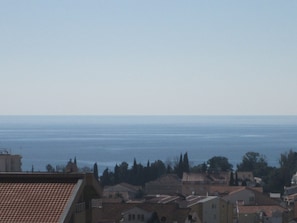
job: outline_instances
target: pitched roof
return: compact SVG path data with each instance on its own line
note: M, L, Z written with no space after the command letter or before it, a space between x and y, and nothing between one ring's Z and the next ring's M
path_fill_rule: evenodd
M190 209L186 208L185 209L181 209L175 204L169 204L141 203L137 204L125 203L114 204L108 203L103 203L103 208L101 209L97 209L96 211L97 217L97 221L100 221L100 219L107 219L114 222L119 222L122 217L122 215L121 214L132 209L136 207L148 212L155 212L157 213L159 218L166 217L167 221L169 222L173 222L175 221L180 222L184 222L190 211Z
M224 171L217 173L188 173L184 172L183 174L182 181L184 183L189 182L193 182L207 184L227 184L229 183L230 173L228 172L222 172Z
M238 179L244 180L248 180L253 181L254 179L253 172L249 171L238 171L237 174Z
M278 201L271 199L268 195L264 194L261 192L260 192L254 188L247 187L247 190L249 190L253 192L254 192L255 196L255 203L258 205L275 205L279 204Z
M44 174L0 174L0 216L1 222L20 222L24 223L57 222L63 222L67 215L67 211L71 205L76 193L82 184L81 176L69 174L68 175Z
M159 177L159 178L153 181L148 182L148 184L153 183L181 183L181 181L177 175L175 174L166 174Z
M178 176L174 174L166 174L168 175L164 175L153 181L151 181L145 184L145 190L146 194L173 194L180 193L182 190L182 183Z
M284 195L292 195L297 193L297 185L294 185L290 187L284 187Z
M224 196L232 192L233 191L239 190L241 188L245 188L242 186L238 186L220 185L214 185L196 184L183 184L182 193L186 195L194 194L202 196L209 195L220 196Z
M278 203L277 201L272 199L267 195L266 195L261 192L256 188L246 187L242 187L237 190L230 193L223 198L227 200L230 195L233 195L241 192L242 191L250 191L254 194L255 198L254 203L258 205L277 205Z
M157 203L164 204L173 202L179 199L180 198L179 196L163 195L149 195L145 197L147 203Z
M184 172L183 174L182 181L184 182L188 182L188 181L192 182L194 181L199 182L206 181L208 180L206 176L206 174L202 173L188 173Z
M282 213L288 210L278 205L269 205L267 206L238 206L239 213L244 214L249 214L263 212L265 213L267 217L271 217L273 213L278 212Z
M104 188L104 192L134 192L134 193L138 192L141 188L140 186L136 186L125 183L121 183L113 186L105 186Z

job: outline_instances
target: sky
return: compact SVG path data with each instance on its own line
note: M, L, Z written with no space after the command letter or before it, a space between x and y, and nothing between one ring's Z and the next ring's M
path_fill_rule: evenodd
M82 1L70 0L32 1L2 0L0 7L0 115L297 115L297 1L252 0L246 1L158 0L142 1L136 0L116 1L110 0Z

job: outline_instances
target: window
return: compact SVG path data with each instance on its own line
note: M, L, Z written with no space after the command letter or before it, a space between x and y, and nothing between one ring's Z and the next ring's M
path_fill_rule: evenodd
M250 198L249 196L249 201L252 202L255 200L253 196L251 196Z
M76 213L79 213L85 211L85 202L81 202L83 203L77 203L76 206Z
M128 220L131 221L131 214L128 215Z

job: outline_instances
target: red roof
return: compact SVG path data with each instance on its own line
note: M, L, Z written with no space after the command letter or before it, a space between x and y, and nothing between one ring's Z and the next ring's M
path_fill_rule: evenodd
M1 222L26 222L30 223L35 222L41 223L42 222L58 222L60 217L62 214L72 192L75 184L65 183L17 183L19 184L11 183L1 183L0 186L0 214Z
M37 223L51 223L58 222L64 212L65 208L69 203L71 199L70 199L75 192L77 181L61 181L51 182L54 180L44 181L40 179L35 181L17 178L11 179L6 179L0 178L2 182L0 182L0 222Z
M263 205L261 206L238 206L239 212L241 214L249 214L263 212L265 213L267 217L271 217L274 212L278 212L282 213L286 211L286 209L278 205L271 205L267 206Z

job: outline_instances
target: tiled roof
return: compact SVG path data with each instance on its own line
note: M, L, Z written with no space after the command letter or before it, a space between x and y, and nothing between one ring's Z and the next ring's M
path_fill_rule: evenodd
M202 181L206 181L206 174L192 173L188 173L184 172L183 175L182 180L183 182L192 181L197 181L201 182Z
M246 187L238 186L219 185L214 185L196 184L183 184L182 193L186 195L194 194L197 195L204 196L208 194L209 195L220 196L224 196L231 193L233 191L235 191Z
M238 179L245 180L247 179L253 181L254 179L253 172L249 171L248 173L248 171L244 172L245 171L238 171L237 174Z
M139 186L135 186L125 183L121 183L113 186L105 186L104 188L104 192L135 192L135 193L142 188Z
M77 182L69 182L66 178L66 182L60 179L55 183L52 176L47 179L45 177L37 179L31 176L25 177L22 176L13 178L1 175L0 178L0 221L4 223L51 223L58 222L65 208L68 204L69 200L74 192L76 187L75 188Z
M186 208L185 209L181 209L175 204L151 204L147 203L133 204L129 204L125 203L117 204L104 203L103 208L95 210L92 211L95 212L97 216L97 221L101 222L100 219L109 219L109 221L119 222L121 218L121 213L127 211L136 207L144 210L148 212L156 212L159 218L166 217L168 223L169 222L184 222L190 211L190 209Z
M0 186L0 216L1 222L40 222L58 222L59 219L65 207L75 185L76 184L64 183L45 183L47 184L39 183L1 183Z
M267 195L262 193L257 190L255 189L257 188L251 188L247 187L247 191L248 190L252 191L255 195L255 203L259 205L277 205L278 203L278 201L272 199Z
M254 200L253 203L259 205L277 205L278 203L276 200L272 199L267 195L259 191L259 189L252 187L254 188L248 187L242 187L237 190L230 193L224 197L225 200L229 200L229 196L231 195L233 196L237 196L239 193L238 198L243 197L239 194L243 191L248 191L252 192L254 196Z
M154 183L176 183L174 184L179 183L181 183L181 181L177 175L175 174L166 174L159 177L159 178L153 181L151 181L147 184Z
M165 195L149 195L147 196L146 197L146 202L149 203L157 203L164 204L176 201L177 200L181 197L177 196Z
M229 182L230 174L229 172L211 173L185 173L184 171L182 179L183 184L184 183L189 182L193 182L207 184L228 184Z
M239 212L239 213L244 214L249 214L263 212L265 213L267 217L271 217L274 212L278 212L282 213L286 211L286 209L280 206L276 205L271 205L269 206L238 206Z

